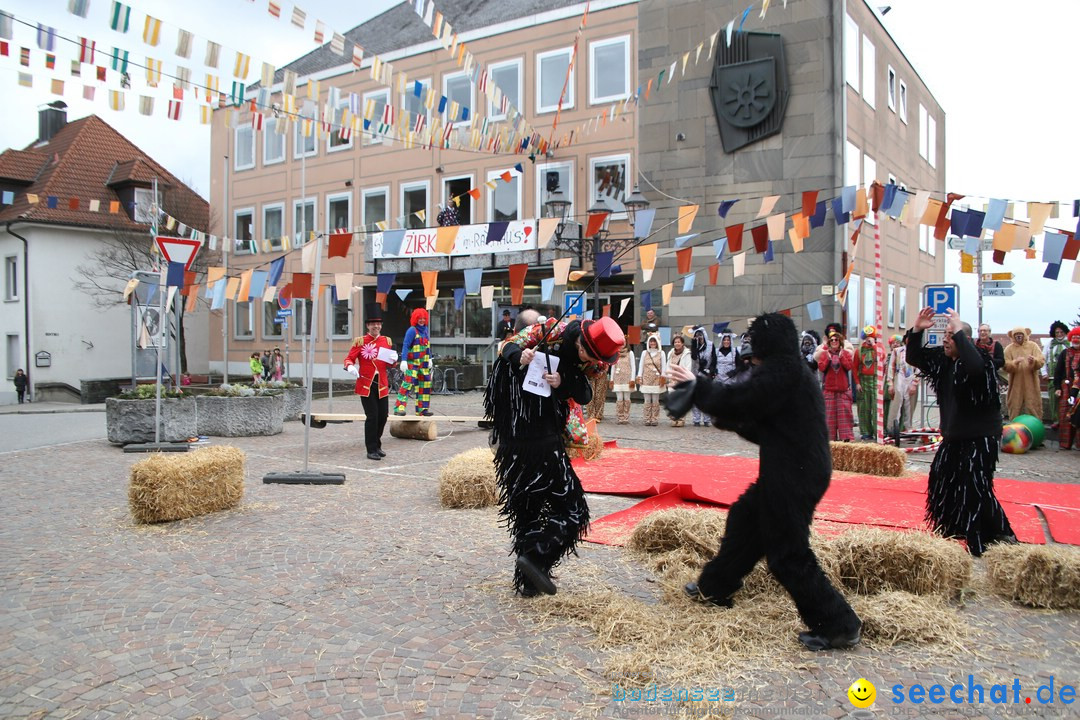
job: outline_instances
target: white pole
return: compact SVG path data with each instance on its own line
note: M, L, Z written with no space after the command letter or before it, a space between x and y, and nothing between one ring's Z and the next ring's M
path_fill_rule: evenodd
M163 258L159 262L159 279L158 283L159 309L158 320L159 324L155 366L156 383L155 392L155 417L154 430L155 444L160 443L161 402L161 367L162 347L165 335L165 305L166 265ZM157 180L156 176L153 181L153 199L151 215L153 221L151 227L152 235L156 236L159 209Z
M219 282L227 282L228 268L228 245L231 241L235 249L235 238L229 239L230 233L228 229L229 219L229 202L228 189L229 167L229 145L230 129L226 122L226 153L223 159L223 205L224 209L222 243L222 253L224 276ZM228 367L229 360L228 341L229 336L228 327L228 299L226 299L222 306L223 368L223 383L227 385L229 380Z
M311 421L311 413L313 378L315 350L315 329L318 323L314 320L318 317L319 303L319 280L321 271L322 237L314 239L317 244L314 275L316 280L312 285L314 296L311 315L312 321L308 323L308 330L311 336L305 361L309 381L306 388L306 405L304 443L304 459L303 472L308 472L309 440Z

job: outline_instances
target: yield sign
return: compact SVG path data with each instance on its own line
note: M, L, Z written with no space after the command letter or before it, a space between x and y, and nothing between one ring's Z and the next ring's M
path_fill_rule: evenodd
M185 271L189 270L201 245L200 241L188 239L160 236L156 236L155 240L166 261L172 263L183 263Z

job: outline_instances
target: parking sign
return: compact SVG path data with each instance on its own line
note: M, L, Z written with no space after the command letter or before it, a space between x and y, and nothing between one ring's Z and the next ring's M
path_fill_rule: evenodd
M924 285L924 292L925 304L934 310L934 326L923 334L926 347L940 347L943 342L944 332L948 323L947 310L952 309L958 311L958 286L954 284L948 285Z

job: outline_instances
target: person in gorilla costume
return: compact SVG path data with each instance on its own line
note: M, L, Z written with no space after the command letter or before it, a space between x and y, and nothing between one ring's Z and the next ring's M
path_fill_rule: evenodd
M681 366L668 369L673 383L667 398L668 412L679 418L695 406L712 416L717 427L735 432L761 447L759 477L731 507L717 556L704 567L696 583L688 583L685 590L692 598L728 608L745 577L764 556L772 573L791 596L808 630L799 634L799 640L811 650L850 648L860 642L861 620L824 574L808 542L813 511L828 487L832 469L822 391L800 352L796 329L790 318L776 312L757 316L749 328L749 341L753 348L753 368L742 382L724 385L693 375Z

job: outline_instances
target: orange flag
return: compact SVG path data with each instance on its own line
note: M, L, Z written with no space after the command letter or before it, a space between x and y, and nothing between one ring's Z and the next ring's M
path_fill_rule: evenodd
M520 263L509 265L509 282L511 294L511 304L516 305L520 305L523 301L524 282L528 267L528 263Z
M676 250L677 264L677 270L679 274L684 275L689 273L691 268L693 247Z
M802 196L802 214L807 217L812 216L816 210L818 192L816 189L811 191L803 191Z
M241 274L239 290L238 291L238 298L240 302L244 302L248 301L250 293L250 284L253 272L253 270L248 270Z
M191 313L196 311L197 306L199 285L195 284L195 285L190 286L190 290L185 308L185 312Z
M673 287L673 283L669 282L664 284L661 289L662 291L662 301L664 305L669 305L672 293Z
M292 287L292 297L302 299L311 299L312 277L311 273L293 273L291 285Z
M716 285L718 280L719 263L715 263L708 268L710 285Z
M689 231L699 209L699 205L688 205L679 208L678 230L679 234L685 234Z
M239 291L240 282L240 278L234 277L228 280L226 287L226 299L230 299L235 300L238 289Z
M342 257L346 257L347 255L352 236L350 233L332 233L329 238L327 258Z
M437 228L436 252L450 255L453 250L458 232L460 226L441 226Z
M437 280L439 271L421 271L424 293L425 298L437 295Z
M610 214L610 212L604 212L590 213L588 216L588 221L585 236L590 238L596 235L601 229L603 224Z

